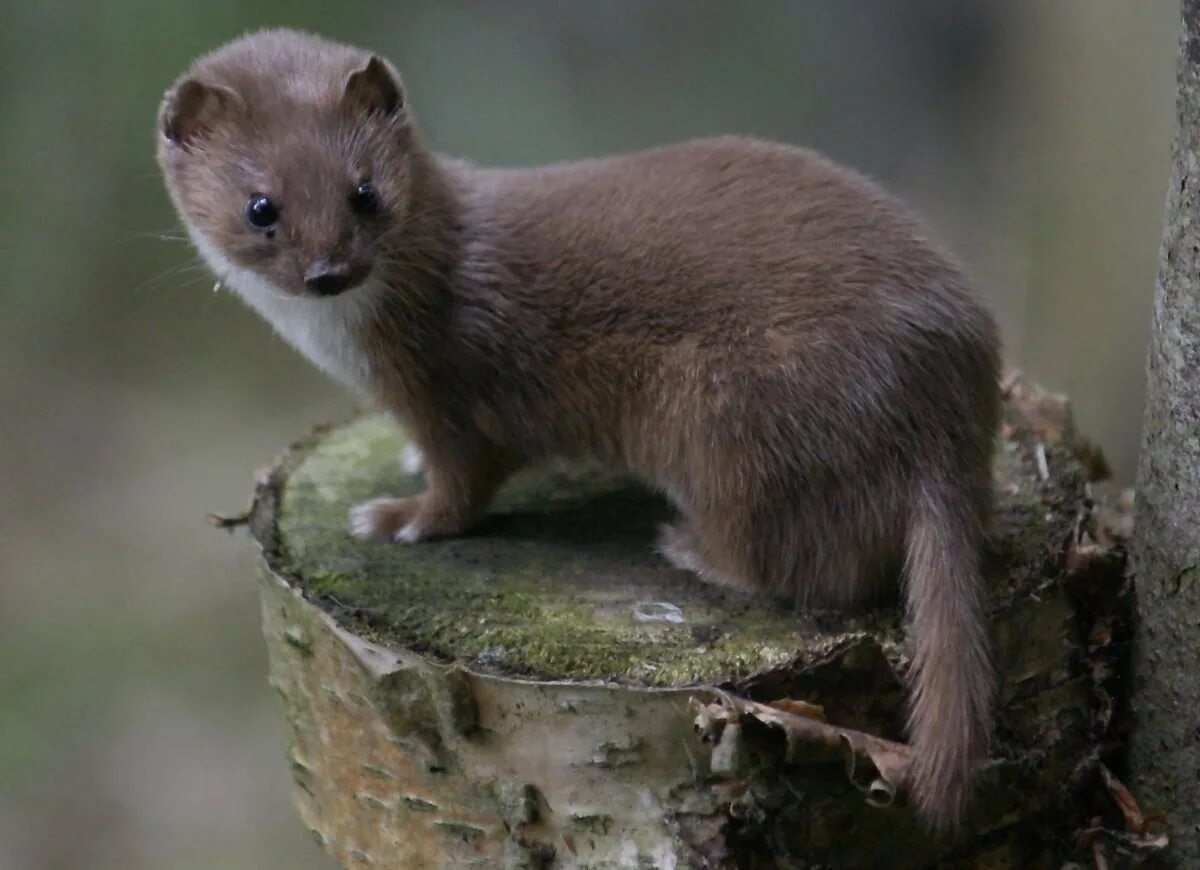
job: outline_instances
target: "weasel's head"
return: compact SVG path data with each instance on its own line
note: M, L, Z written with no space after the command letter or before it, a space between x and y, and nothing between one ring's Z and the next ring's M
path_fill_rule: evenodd
M410 214L416 146L399 76L387 61L367 52L293 31L277 30L247 35L198 60L166 93L158 115L158 159L173 201L197 246L217 275L239 290L250 284L280 296L327 297L354 290L376 270Z

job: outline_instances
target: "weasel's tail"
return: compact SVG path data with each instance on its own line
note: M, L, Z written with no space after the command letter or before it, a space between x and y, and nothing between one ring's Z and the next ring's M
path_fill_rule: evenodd
M910 691L908 730L914 755L909 792L921 816L937 832L956 828L970 794L969 784L973 763L986 753L991 727L990 708L994 683L983 611L984 600L979 561L979 544L983 533L978 508L960 491L933 484L917 487L907 540L904 582L908 623L914 651L909 677Z

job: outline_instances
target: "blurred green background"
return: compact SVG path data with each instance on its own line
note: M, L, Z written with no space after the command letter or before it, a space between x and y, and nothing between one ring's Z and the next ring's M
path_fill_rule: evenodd
M1005 328L1009 358L1049 386L1073 393L1083 426L1105 447L1122 481L1132 476L1140 417L1143 361L1172 131L1177 4L1171 0L952 0L827 2L355 2L0 2L0 611L0 868L299 868L328 866L290 810L281 721L265 678L250 544L206 527L203 513L244 505L253 469L314 423L347 414L352 400L289 350L232 297L217 295L178 233L152 159L154 112L163 89L196 55L250 28L285 23L373 47L398 63L429 139L438 148L482 162L521 165L629 149L709 133L738 131L812 145L875 176L915 205L972 268Z

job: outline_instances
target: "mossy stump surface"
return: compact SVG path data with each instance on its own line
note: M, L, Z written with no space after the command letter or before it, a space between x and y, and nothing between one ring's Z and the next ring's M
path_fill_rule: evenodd
M593 469L545 470L513 480L480 526L462 538L405 546L355 541L344 531L347 509L362 498L419 491L421 483L400 469L402 433L380 416L319 431L293 447L259 483L249 524L262 549L263 616L273 683L284 700L298 809L320 844L346 867L480 868L999 867L1054 866L1068 850L1113 708L1105 681L1115 666L1105 658L1124 622L1114 594L1122 571L1121 549L1094 543L1084 473L1063 401L1015 383L997 453L997 523L986 558L1000 676L997 738L962 837L943 842L925 836L901 797L888 807L895 784L874 756L805 739L741 710L714 723L711 715L732 696L766 702L785 698L820 706L829 725L902 741L904 637L894 608L847 618L754 602L713 589L666 565L652 550L656 526L671 515L668 506L624 480Z

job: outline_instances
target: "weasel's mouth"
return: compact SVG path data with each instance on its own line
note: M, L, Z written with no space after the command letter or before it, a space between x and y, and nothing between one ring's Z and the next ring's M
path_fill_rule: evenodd
M369 274L369 268L363 266L335 265L313 270L305 278L305 287L312 295L320 297L331 297L339 295L362 284Z

